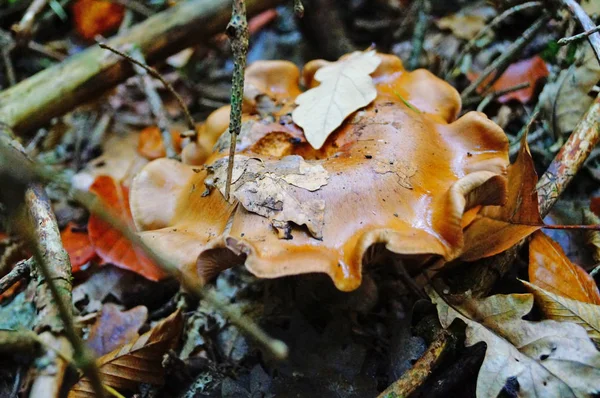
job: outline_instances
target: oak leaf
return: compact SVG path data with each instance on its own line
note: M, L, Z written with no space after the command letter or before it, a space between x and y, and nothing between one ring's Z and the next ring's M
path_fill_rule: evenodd
M570 261L565 254L560 245L543 233L539 231L533 235L529 245L529 281L533 284L551 293L571 299L583 302L600 305L600 293L594 279L582 268Z
M375 71L381 62L375 51L371 50L366 52L354 52L347 57L323 67L315 73L314 78L321 84L299 95L295 101L298 106L292 113L292 118L297 125L303 128L306 139L315 149L321 148L327 138L350 114L372 102L377 97L377 91L370 74Z
M104 261L137 273L153 281L158 281L165 276L164 272L159 268L144 254L142 249L136 247L117 230L97 216L92 214L88 222L88 228L90 240L100 258ZM129 203L129 189L107 176L98 176L90 188L90 191L96 194L102 201L104 205L110 209L123 220L133 225Z
M472 261L500 253L508 249L540 228L543 223L539 212L536 185L538 180L533 161L527 143L526 134L521 141L521 147L515 162L508 167L508 198L505 206L487 206L482 208L479 215L469 226L465 232L465 246L460 259L467 261Z
M518 397L586 397L600 391L600 354L582 327L574 323L545 320L537 323L521 319L531 311L534 302L532 294L496 295L479 300L470 298L455 301L453 297L443 298L429 286L428 293L437 308L440 322L445 329L456 319L460 319L467 324L465 346L471 346L480 342L485 342L487 346L485 357L480 369L477 381L476 394L478 398L497 397L509 380L516 380L518 384Z
M548 291L525 281L521 281L535 297L538 306L547 319L563 322L573 322L583 327L586 331L591 339L595 342L597 346L600 345L600 305L592 304L570 299Z
M162 321L149 331L132 341L97 359L97 364L103 383L118 390L135 390L139 383L144 383L161 386L164 382L164 374L162 364L163 355L176 344L183 326L183 318L179 310ZM82 398L95 397L94 391L88 379L84 377L78 381L68 394L68 398Z

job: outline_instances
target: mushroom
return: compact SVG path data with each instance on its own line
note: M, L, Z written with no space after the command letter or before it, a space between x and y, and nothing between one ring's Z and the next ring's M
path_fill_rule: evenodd
M223 198L229 133L222 134L204 167L192 166L168 159L158 159L148 164L133 181L130 203L135 223L146 243L178 264L182 272L205 282L227 267L244 263L248 270L259 277L270 278L307 273L326 273L338 289L349 292L360 285L363 264L371 247L383 247L390 253L412 259L423 259L438 255L449 261L460 255L463 244L463 214L478 205L502 205L506 198L506 171L508 164L508 142L503 130L481 113L471 111L457 120L461 100L455 89L426 70L406 71L397 56L378 54L382 62L372 75L379 95L371 104L348 117L319 150L311 149L290 117L295 98L299 93L299 71L291 63L263 61L249 67L243 128L239 137L230 203ZM320 60L306 64L302 76L306 87L315 86L314 73L328 62ZM225 125L213 126L209 118L204 127L207 131L222 130Z

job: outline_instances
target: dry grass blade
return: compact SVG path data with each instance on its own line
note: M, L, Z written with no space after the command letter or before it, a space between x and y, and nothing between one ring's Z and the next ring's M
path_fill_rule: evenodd
M181 313L177 311L149 331L130 343L123 346L99 358L97 363L104 384L119 390L134 390L140 382L159 386L163 381L162 357L173 345L179 335L183 325L183 319ZM87 378L83 378L75 385L69 393L68 398L95 397Z

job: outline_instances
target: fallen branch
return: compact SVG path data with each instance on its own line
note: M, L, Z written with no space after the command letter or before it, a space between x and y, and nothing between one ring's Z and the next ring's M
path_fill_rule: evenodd
M592 30L596 27L590 18L580 5L574 0L560 0L570 11L579 22L584 30L584 31L588 31ZM592 47L598 61L600 63L600 33L595 32L588 35L587 38L589 42Z
M123 81L135 73L127 60L112 54L108 54L96 45L70 58L35 75L0 93L0 120L18 133L42 126L54 117L62 115ZM136 45L140 48L147 62L151 64L177 52L190 45L209 38L223 30L230 15L230 0L191 0L183 2L144 21L134 27L125 34L109 40L107 44L114 48L119 48L125 44ZM252 15L276 5L281 0L247 0L248 13Z
M33 259L31 258L27 260L19 261L10 272L0 279L0 294L4 293L7 290L16 283L21 280L28 276L32 267Z

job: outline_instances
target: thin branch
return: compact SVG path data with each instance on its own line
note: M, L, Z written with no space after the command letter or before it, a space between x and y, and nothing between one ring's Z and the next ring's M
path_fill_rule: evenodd
M12 286L19 281L28 277L33 261L32 257L31 259L19 261L13 268L10 272L0 279L0 295L10 288Z
M244 85L244 75L246 63L246 59L249 43L249 36L245 0L233 0L231 19L226 29L227 34L231 40L231 44L234 60L234 69L232 79L231 106L229 130L230 136L230 148L228 161L227 178L225 192L225 199L229 200L237 138L241 130L242 109Z
M45 7L49 0L34 0L30 5L20 21L17 25L13 26L13 30L16 34L19 42L22 41L24 42L29 40L31 36L33 26L35 19L41 12Z
M574 0L561 0L562 4L564 4L570 11L579 22L584 30L587 31L594 29L596 27L592 20L578 3ZM598 61L600 63L600 33L594 32L587 36L588 41L592 47Z
M134 68L141 78L141 84L148 100L153 115L160 131L167 158L171 158L172 159L177 157L177 153L175 149L169 125L169 121L163 106L162 100L153 85L153 83L146 69L139 66L138 64L145 64L145 61L141 52L136 46L130 51L131 58L139 62L134 65Z
M530 42L549 19L549 15L545 14L539 18L524 32L522 36L509 46L507 50L494 60L461 94L461 98L464 99L470 96L483 82L487 80L487 85L493 84L501 75L508 66L509 62ZM488 78L494 74L492 78Z
M523 4L519 4L506 10L495 18L488 24L487 24L477 33L475 37L468 42L459 55L455 59L457 60L449 65L447 73L445 77L447 81L451 76L452 68L461 63L464 56L472 50L476 46L478 41L485 35L508 17L518 12L532 8L540 7L543 4L539 1L531 1Z
M600 32L600 25L597 26L591 29L581 33L570 37L566 37L561 39L557 42L558 45L563 46L573 42L579 41L585 39L590 35L597 32Z
M149 66L144 62L118 50L107 44L102 42L98 42L98 45L102 48L110 51L126 59L133 64L143 69L150 75L159 80L164 86L176 99L183 112L189 129L195 131L196 124L182 98L168 81L155 69Z

